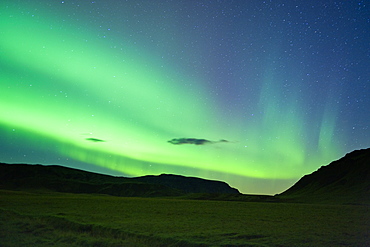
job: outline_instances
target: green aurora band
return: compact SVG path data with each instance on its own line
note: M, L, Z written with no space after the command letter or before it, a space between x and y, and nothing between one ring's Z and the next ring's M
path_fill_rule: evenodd
M47 17L46 12L37 17L14 9L1 10L0 21L1 38L0 43L0 95L0 127L11 135L11 131L19 129L25 132L24 138L36 149L47 149L69 158L118 171L134 176L165 173L172 173L224 180L243 191L243 181L248 178L294 180L341 155L341 151L333 140L336 112L329 104L323 110L316 126L305 125L305 115L298 110L304 104L298 88L292 98L283 100L279 86L274 86L275 74L267 68L261 84L259 99L254 108L261 114L252 118L241 116L231 120L224 118L215 105L215 99L208 95L207 89L202 82L179 73L147 51L130 46L113 49L114 41L101 39L91 30L82 30L72 22L65 25L70 28L58 28L57 17ZM224 139L229 142L200 145L173 145L167 142L174 138L203 138L214 141ZM100 142L88 141L88 137L104 141ZM185 86L191 81L192 87Z

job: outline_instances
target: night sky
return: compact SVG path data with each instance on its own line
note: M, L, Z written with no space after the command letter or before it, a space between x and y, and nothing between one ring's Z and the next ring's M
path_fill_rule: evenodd
M366 1L253 0L249 1L200 1L196 0L130 1L104 0L89 1L19 0L1 0L0 8L0 161L8 163L55 164L113 175L132 176L167 173L221 180L245 193L274 194L284 191L304 175L310 173L353 150L370 147L370 3Z

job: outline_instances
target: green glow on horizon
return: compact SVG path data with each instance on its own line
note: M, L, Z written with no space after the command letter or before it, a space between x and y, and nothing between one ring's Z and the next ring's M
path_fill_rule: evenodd
M99 40L91 29L81 32L76 28L56 28L58 24L53 18L45 19L20 14L17 10L7 9L0 17L0 28L2 37L0 41L1 53L0 64L2 68L0 90L0 125L24 128L36 139L39 135L46 136L57 147L55 151L74 159L134 175L158 174L167 172L207 177L213 171L220 173L259 178L281 179L296 178L315 169L318 161L327 162L341 154L332 141L334 118L321 122L318 150L309 150L304 138L309 130L304 124L304 118L299 112L300 101L289 99L289 107L279 104L282 98L278 88L273 87L274 79L268 70L262 85L260 100L256 107L264 113L257 120L245 123L237 119L231 126L243 126L243 130L221 124L229 120L214 114L213 104L207 98L207 92L200 81L195 82L196 90L191 90L184 85L189 79L172 71L170 66L162 68L148 51L138 51L133 47L112 51L109 42ZM168 140L183 137L191 137L215 140L225 139L230 142L206 145L171 145ZM106 142L96 143L86 141L87 137L102 139ZM312 151L314 158L307 157ZM54 28L50 29L51 22Z

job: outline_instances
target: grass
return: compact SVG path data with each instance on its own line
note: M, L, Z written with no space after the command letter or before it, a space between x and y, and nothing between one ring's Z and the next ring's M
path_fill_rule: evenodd
M328 205L252 202L189 200L175 199L118 197L102 195L51 193L31 193L2 190L0 194L0 246L367 246L370 242L370 207L363 205Z

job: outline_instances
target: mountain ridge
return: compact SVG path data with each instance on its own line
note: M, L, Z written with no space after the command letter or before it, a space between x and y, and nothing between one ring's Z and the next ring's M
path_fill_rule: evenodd
M130 178L105 175L57 165L44 165L12 164L0 163L0 189L39 190L47 190L59 192L82 193L91 193L106 194L118 196L144 196L148 197L161 196L180 196L191 193L200 193L241 194L238 190L231 187L225 182L171 174L152 175Z
M10 164L0 163L0 189L11 190L26 190L55 192L105 194L116 196L141 197L178 197L186 199L217 200L254 202L283 202L306 203L353 204L365 204L370 205L370 148L353 151L310 174L305 175L292 186L283 192L274 196L241 194L237 189L230 187L226 182L172 174L150 175L131 178L106 175L55 165L45 165Z

